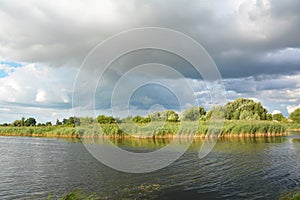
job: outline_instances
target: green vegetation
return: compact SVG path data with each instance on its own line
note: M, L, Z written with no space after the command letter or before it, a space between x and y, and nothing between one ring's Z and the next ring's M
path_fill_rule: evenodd
M207 122L199 122L199 124L191 122L187 122L180 126L180 123L172 122L168 122L163 124L158 122L154 122L149 126L131 123L111 124L92 124L88 126L70 127L66 126L38 127L0 127L0 135L23 136L57 137L77 137L82 136L95 137L104 135L114 137L133 136L142 137L157 136L155 137L171 136L176 134L183 135L194 133L199 136L204 136L208 133L210 124ZM279 135L286 132L287 126L283 124L279 123L264 121L226 121L222 130L221 135L226 136L256 136Z
M206 112L204 108L205 107L192 107L184 111L182 115L182 119L188 121L195 121L200 119L204 120L205 118Z
M254 100L242 98L239 98L232 102L228 102L225 106L225 114L226 112L225 118L228 120L266 120L268 111L261 104L253 101Z
M272 116L272 120L274 120L282 122L287 122L287 119L281 114L283 113L276 113L278 114L273 114Z
M96 197L92 194L93 195L88 195L84 193L77 189L75 190L74 190L68 193L64 194L61 198L57 198L57 200L94 200L95 198ZM53 199L50 194L47 199L47 200L51 200Z
M291 113L289 118L294 122L296 123L300 123L300 108L297 109Z
M290 192L282 195L279 199L280 200L300 200L300 191L298 192Z
M226 136L255 136L282 135L288 129L300 129L300 109L295 110L290 116L289 121L281 114L277 114L271 115L261 104L249 99L239 98L234 101L230 102L223 106L212 107L207 113L203 107L192 107L182 112L181 116L173 110L166 110L162 112L154 112L144 117L140 116L128 117L121 119L116 119L111 116L99 115L96 119L89 117L70 117L61 121L58 118L53 126L51 122L41 123L37 123L35 118L31 117L25 119L24 117L9 124L1 124L0 131L0 135L40 136L41 137L77 137L82 136L95 137L104 135L114 137L132 136L139 137L152 137L153 135L158 137L171 136L176 134L183 135L187 135L193 133L204 137L209 131L213 131L214 127L210 127L210 120L218 120L219 117L226 119L222 130L221 135Z

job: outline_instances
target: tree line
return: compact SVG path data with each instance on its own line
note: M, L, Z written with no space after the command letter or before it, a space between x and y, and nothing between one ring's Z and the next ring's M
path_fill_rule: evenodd
M1 124L1 126L14 126L18 127L27 126L74 126L79 125L82 123L86 124L90 124L96 122L103 124L128 123L128 122L141 123L148 123L152 121L178 122L182 120L187 121L197 121L195 120L205 121L209 120L213 115L221 116L227 120L266 120L271 121L273 120L281 122L286 122L290 121L300 123L300 108L296 109L295 111L290 114L289 118L287 118L280 113L274 114L270 114L266 108L264 108L260 102L256 102L250 99L243 98L239 98L235 100L230 102L223 106L217 106L212 108L208 111L205 110L204 107L191 107L181 113L180 115L176 112L172 110L167 110L160 112L154 112L146 116L129 116L123 119L117 118L111 116L99 115L95 120L91 117L70 117L61 121L57 119L55 124L52 124L50 121L45 123L38 123L34 117L30 117L26 119L24 117L9 124L7 123Z

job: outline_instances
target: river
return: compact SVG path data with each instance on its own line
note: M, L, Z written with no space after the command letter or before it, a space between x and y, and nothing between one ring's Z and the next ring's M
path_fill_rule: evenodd
M300 132L293 132L288 136L279 138L235 139L220 139L210 154L201 160L198 157L198 151L202 143L201 141L194 142L188 151L178 160L169 166L158 171L145 174L129 174L116 171L102 164L91 156L80 141L73 139L36 138L24 137L0 137L0 199L46 199L48 195L52 194L53 199L76 188L88 193L94 193L97 198L102 199L277 199L283 193L289 191L300 190ZM118 145L131 149L138 148L153 150L154 147L159 148L168 142L164 140L141 140L132 141L128 140L122 141L117 141Z

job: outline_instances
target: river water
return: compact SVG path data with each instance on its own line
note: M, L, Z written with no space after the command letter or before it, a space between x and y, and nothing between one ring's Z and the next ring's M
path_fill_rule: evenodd
M116 171L102 164L91 156L79 140L74 140L43 138L15 137L0 137L0 199L46 199L48 195L52 194L53 199L67 192L77 188L88 193L94 193L97 198L102 199L277 199L284 192L300 190L300 132L292 132L289 136L278 138L238 139L224 139L220 140L209 155L200 160L198 156L198 151L201 146L202 141L195 141L189 150L178 160L166 168L148 174L129 174ZM116 143L124 148L150 150L161 147L169 141L162 140L147 140L134 140L116 141Z

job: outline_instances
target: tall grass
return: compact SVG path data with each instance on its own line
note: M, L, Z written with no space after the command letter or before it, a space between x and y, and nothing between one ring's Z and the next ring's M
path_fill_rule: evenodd
M213 132L217 127L210 127L210 122L200 122L199 124L195 122L175 123L170 122L166 123L154 122L148 125L142 124L127 123L117 124L98 124L75 127L60 126L38 127L0 127L0 135L29 136L54 137L67 137L90 136L90 137L103 136L120 137L125 136L148 137L156 136L159 137L171 136L176 134L181 135L187 135L191 134L201 136L205 136L209 131ZM222 129L221 136L234 135L242 136L246 135L250 136L267 135L279 135L286 132L287 129L287 125L279 123L264 121L226 121Z

